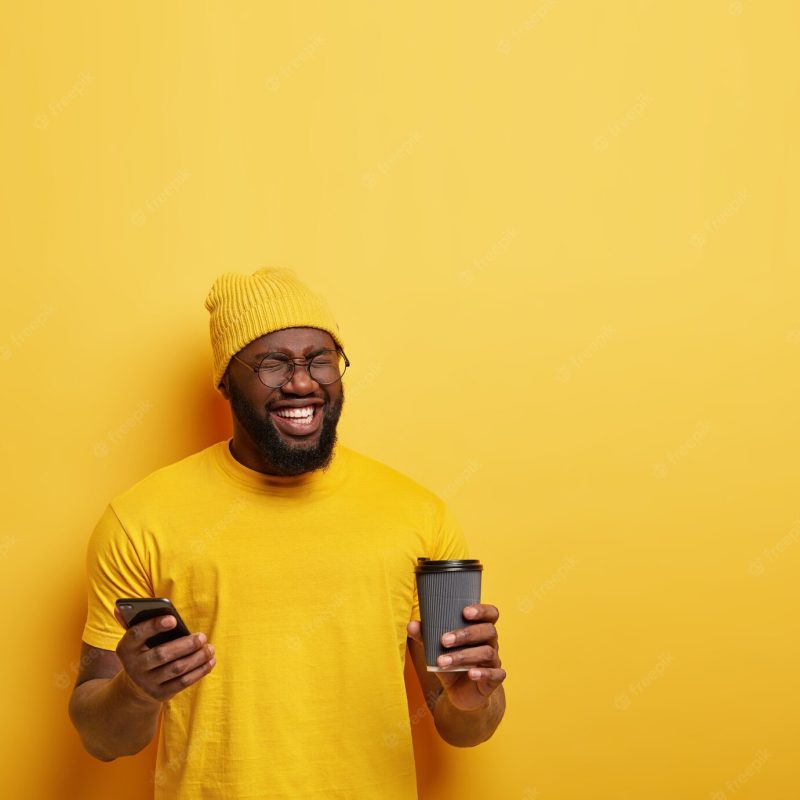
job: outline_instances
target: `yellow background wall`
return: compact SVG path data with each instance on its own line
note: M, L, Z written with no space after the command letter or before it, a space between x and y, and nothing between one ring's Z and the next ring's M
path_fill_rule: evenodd
M493 740L475 749L457 750L437 741L418 694L410 698L422 799L788 800L800 794L797 762L800 512L798 508L799 264L800 12L796 3L716 0L671 3L534 0L504 3L22 3L6 7L2 22L2 203L3 281L0 344L4 508L0 555L3 794L17 798L149 798L153 751L106 765L83 754L66 714L84 616L83 555L87 537L107 500L145 474L229 435L228 406L212 391L204 296L216 274L292 265L338 312L351 360L341 440L413 476L449 499L485 569L484 600L497 606L509 712Z

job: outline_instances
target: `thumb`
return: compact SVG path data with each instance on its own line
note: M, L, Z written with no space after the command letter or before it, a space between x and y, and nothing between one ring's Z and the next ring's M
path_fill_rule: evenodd
M416 620L411 620L407 625L407 633L409 637L418 642L422 643L421 625L420 621Z

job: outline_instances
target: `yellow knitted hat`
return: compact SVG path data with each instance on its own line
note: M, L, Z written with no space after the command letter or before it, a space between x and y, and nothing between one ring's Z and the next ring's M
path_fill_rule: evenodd
M216 279L205 301L205 307L210 313L210 331L213 361L214 386L218 389L231 357L252 341L271 332L292 327L314 327L328 332L343 350L343 346L338 326L327 303L307 287L291 270L283 268L263 268L251 274L225 273Z

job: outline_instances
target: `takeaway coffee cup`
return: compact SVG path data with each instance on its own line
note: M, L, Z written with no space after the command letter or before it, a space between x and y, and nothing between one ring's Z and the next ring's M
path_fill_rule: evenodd
M420 607L421 627L426 659L427 670L431 672L446 671L467 671L470 667L441 667L436 663L439 656L463 649L471 645L446 647L441 644L442 634L476 623L465 619L462 612L465 606L480 603L481 577L483 567L478 559L450 560L434 560L419 557L415 568L417 588Z

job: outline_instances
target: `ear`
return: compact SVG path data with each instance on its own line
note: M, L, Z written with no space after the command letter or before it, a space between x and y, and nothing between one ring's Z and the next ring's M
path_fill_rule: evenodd
M219 384L218 388L221 393L226 400L230 401L230 394L228 389L227 380L228 382L227 372L226 372Z

